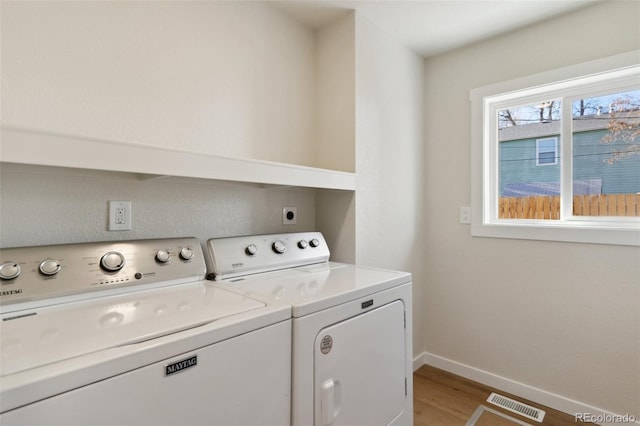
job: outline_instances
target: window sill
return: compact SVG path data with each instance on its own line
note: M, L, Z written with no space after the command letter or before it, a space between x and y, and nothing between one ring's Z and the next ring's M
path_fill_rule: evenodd
M536 240L566 242L636 246L640 246L640 227L604 227L600 226L594 227L582 222L570 223L565 222L554 224L542 224L538 221L531 221L531 223L513 223L471 224L471 235L475 237L505 238L514 239Z

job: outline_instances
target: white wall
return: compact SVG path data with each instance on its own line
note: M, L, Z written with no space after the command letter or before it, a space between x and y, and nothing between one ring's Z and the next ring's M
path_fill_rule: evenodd
M313 33L266 2L138 2L8 1L2 3L2 124L104 139L143 143L202 152L310 165L315 164L315 42Z
M423 73L423 60L393 39L361 15L356 14L356 195L355 209L356 263L369 266L408 271L413 273L414 353L420 353L423 347L422 328L424 323L423 288L425 282L423 226L424 220L424 196Z
M355 18L354 13L349 14L316 31L316 67L317 126L318 130L316 159L319 167L350 172L355 172Z
M595 5L577 12L426 60L425 70L426 88L426 192L428 200L424 217L426 228L426 291L420 308L424 311L424 349L436 358L459 363L598 408L621 414L630 413L640 419L640 250L630 247L481 238L470 236L469 225L458 224L458 207L470 204L470 132L469 91L473 88L640 48L640 2L612 1Z

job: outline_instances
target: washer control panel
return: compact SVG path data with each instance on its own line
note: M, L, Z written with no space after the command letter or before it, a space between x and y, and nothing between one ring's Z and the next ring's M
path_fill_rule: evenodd
M204 257L199 241L194 238L160 239L56 245L0 249L0 312L9 312L17 304L29 303L34 306L45 306L57 298L92 293L96 291L122 289L129 292L128 287L139 285L173 282L177 280L195 281L204 279L206 268Z
M209 273L208 278L219 280L251 274L326 262L329 260L330 252L324 237L318 232L305 232L301 233L272 234L211 239L207 242L206 258Z

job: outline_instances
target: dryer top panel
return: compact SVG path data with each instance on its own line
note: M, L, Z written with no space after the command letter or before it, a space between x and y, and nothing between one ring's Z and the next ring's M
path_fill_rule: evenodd
M224 280L222 282L251 296L269 297L292 306L292 317L300 317L385 290L411 282L411 273L364 267L332 262L319 264L306 266Z
M207 242L207 249L206 258L209 271L215 280L221 280L306 265L325 263L329 260L330 254L327 244L320 232L303 232L301 233L292 233L246 236L211 239Z

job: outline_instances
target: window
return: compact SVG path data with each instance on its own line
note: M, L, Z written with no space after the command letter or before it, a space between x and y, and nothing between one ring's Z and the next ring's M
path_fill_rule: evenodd
M472 235L479 236L640 245L640 76L639 51L477 89L472 91Z
M557 143L557 138L536 139L536 163L538 166L545 165L553 165L558 164Z

